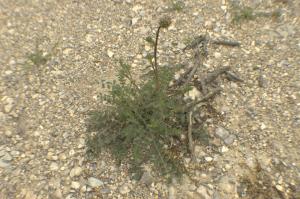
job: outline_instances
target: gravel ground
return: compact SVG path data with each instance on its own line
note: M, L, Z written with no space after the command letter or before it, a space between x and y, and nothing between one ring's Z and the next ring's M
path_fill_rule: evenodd
M268 13L279 9L281 16L259 16L252 20L246 20L236 24L232 24L233 13L230 9L231 2L224 0L186 0L182 9L176 9L172 1L148 0L92 0L86 1L72 0L0 0L0 198L50 199L105 198L201 198L205 199L258 198L300 198L300 15L300 1L294 0L240 1L245 5L255 7L257 11ZM86 133L85 122L88 111L101 107L104 95L115 78L115 73L118 59L122 58L129 61L138 74L139 68L145 61L144 56L151 49L144 40L146 36L153 35L159 16L168 15L174 20L170 28L162 33L159 54L161 64L184 62L188 63L192 55L181 51L186 41L200 34L206 34L213 38L227 37L242 42L241 48L214 46L210 48L209 57L202 71L209 71L222 66L229 65L244 79L244 83L235 83L221 80L222 94L215 99L214 106L222 116L222 120L211 120L207 123L213 145L205 147L200 144L196 146L197 163L192 165L186 157L186 163L191 169L191 177L184 177L182 182L173 182L170 186L150 172L145 172L141 181L132 181L128 176L126 165L116 166L108 153L95 160L87 160L85 153L85 139ZM37 43L47 60L34 64L30 62L30 54L35 53Z

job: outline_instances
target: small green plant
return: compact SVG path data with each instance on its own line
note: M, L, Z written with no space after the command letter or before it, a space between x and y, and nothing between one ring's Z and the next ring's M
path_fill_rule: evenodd
M37 49L33 54L32 52L29 56L28 54L28 59L36 66L44 65L49 59L50 57L49 53L48 55L44 55L43 51Z
M255 18L255 16L254 9L250 7L235 7L233 12L233 23L239 23L243 21L254 20Z
M46 64L49 59L51 58L51 54L47 54L43 52L43 51L39 49L39 45L37 43L34 51L35 52L30 53L28 56L28 60L32 62L35 66L40 66Z
M36 42L35 48L33 52L27 55L27 60L25 64L25 67L28 68L32 68L33 66L38 67L39 67L46 64L53 56L55 54L55 50L58 44L58 42L52 47L51 52L44 52L44 51L40 49L38 42Z
M175 11L179 11L178 12L183 10L185 6L184 2L179 0L172 0L171 5L171 10Z
M232 4L231 7L231 9L233 16L232 22L235 23L240 23L244 21L254 20L255 19L259 17L266 17L271 18L275 20L280 18L281 16L281 11L278 9L270 12L260 11L256 11L256 8L253 8L245 6L241 6L237 4Z
M103 110L91 112L90 118L88 124L88 130L93 133L89 134L87 141L88 150L88 154L97 156L103 151L107 150L112 153L119 163L126 161L130 164L130 171L134 174L133 177L139 177L142 171L144 165L149 163L162 175L172 177L181 175L184 171L182 156L187 150L186 144L184 144L181 138L182 133L187 131L187 126L186 113L184 108L183 93L189 90L189 86L184 86L175 90L170 90L169 85L174 76L175 69L171 67L162 67L158 65L157 56L157 49L160 30L169 26L172 21L168 18L163 18L159 23L156 33L155 40L149 37L145 39L153 46L154 50L153 55L148 55L149 64L148 69L151 69L143 76L147 79L142 83L138 84L132 73L130 65L120 61L120 68L118 72L118 83L114 85L111 92L110 105Z

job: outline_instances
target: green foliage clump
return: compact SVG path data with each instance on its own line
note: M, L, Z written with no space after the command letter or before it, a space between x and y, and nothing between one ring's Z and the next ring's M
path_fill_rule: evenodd
M235 23L239 23L243 21L254 20L255 18L255 16L254 9L250 7L238 7L237 9L237 6L234 10L234 14L233 21Z
M28 55L28 59L36 66L44 65L49 60L50 56L48 53L48 55L44 55L43 51L42 51L38 49L35 52Z
M178 12L183 10L185 6L184 2L179 0L173 0L171 3L171 10L176 11Z
M159 30L170 25L170 19L166 18L160 21L155 40L148 38L146 40L154 45L154 56L148 56L151 70L143 76L147 79L142 83L138 84L133 77L131 67L127 64L121 61L118 73L118 83L114 85L110 94L110 106L100 111L92 112L88 126L88 130L95 133L89 135L87 140L88 152L94 155L98 155L103 151L107 150L113 154L116 159L120 163L125 160L129 163L131 172L139 177L144 165L149 163L164 176L179 176L183 173L184 169L181 156L187 149L186 144L182 144L181 134L187 130L187 122L185 117L184 102L182 96L189 88L186 86L179 88L175 91L170 89L169 84L174 77L175 69L171 67L159 67L157 63L157 47Z
M280 10L278 9L274 10L270 12L258 11L256 11L256 8L252 8L247 6L241 6L236 4L232 4L232 9L233 17L232 22L235 23L240 23L244 21L255 20L256 18L263 17L275 19L275 20L280 18L282 14Z
M40 49L38 41L37 40L34 51L31 53L27 54L27 60L24 65L25 69L32 69L34 66L36 69L39 68L41 66L46 64L56 53L56 48L58 44L58 42L52 47L51 52L46 52Z

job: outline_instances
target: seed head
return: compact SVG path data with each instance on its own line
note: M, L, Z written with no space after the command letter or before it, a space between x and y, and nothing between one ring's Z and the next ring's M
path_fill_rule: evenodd
M168 28L170 26L171 22L171 18L167 16L162 18L161 18L159 22L159 26L162 28Z

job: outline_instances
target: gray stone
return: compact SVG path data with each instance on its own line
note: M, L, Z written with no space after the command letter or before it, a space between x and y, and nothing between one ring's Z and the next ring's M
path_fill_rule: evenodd
M177 47L182 50L183 49L187 46L183 43L178 43Z
M169 195L168 199L176 199L176 194L177 196L176 192L176 188L175 190L174 186L170 186L168 189L168 195Z
M230 135L228 131L224 128L223 127L219 127L217 128L215 133L217 137L222 138L220 139L224 140Z
M71 184L71 188L75 189L79 189L80 187L80 183L76 181L73 181Z
M57 189L52 195L53 199L62 199L63 197L62 193L60 189Z
M59 169L59 167L57 163L54 162L50 164L50 169L51 171L55 171Z
M235 141L236 137L236 136L232 134L228 136L224 141L224 142L226 145L230 145Z
M107 50L107 53L108 57L112 58L114 56L114 52L110 51L112 50Z
M131 24L132 26L136 24L138 22L139 18L132 18L131 20Z
M91 176L88 180L88 185L94 188L97 187L99 187L103 185L104 183L100 180L96 178L92 177Z
M99 191L103 194L109 194L111 191L112 190L108 188L104 188Z
M14 100L11 98L7 98L6 101L6 103L4 107L4 112L7 113L11 112L14 106Z
M210 190L206 187L202 185L200 185L197 189L197 193L199 194L201 199L211 199L211 194L212 194L211 190Z
M235 194L237 190L237 187L235 182L234 179L230 179L228 176L224 176L224 178L223 176L219 182L219 185L218 186L221 191L227 194Z
M214 158L207 156L209 157L205 157L205 161L207 162L211 162L213 159Z
M200 25L204 22L204 18L202 16L198 16L195 21L196 24Z
M276 31L281 37L286 38L295 34L295 27L293 25L287 24L283 24L285 25L279 26L276 30Z
M119 191L122 195L126 194L130 192L129 186L127 184L123 184L119 189Z
M222 199L222 198L219 192L215 191L212 196L212 199Z
M10 154L14 157L16 157L20 155L20 152L18 151L11 151Z
M11 161L12 159L11 155L9 153L5 152L4 154L0 159L6 161Z
M279 185L277 185L275 186L278 191L283 192L284 192L284 190L283 186Z
M142 176L140 180L140 182L149 186L150 185L153 183L154 179L149 171L145 171Z
M6 162L2 160L0 160L0 168L5 168L10 167L10 163Z
M82 173L82 168L80 167L73 167L75 168L71 169L70 173L70 177L72 178L78 176Z
M5 150L1 150L0 153L0 157L4 156L7 152Z

